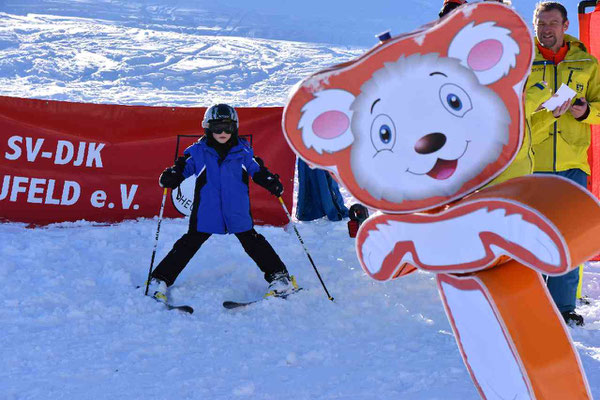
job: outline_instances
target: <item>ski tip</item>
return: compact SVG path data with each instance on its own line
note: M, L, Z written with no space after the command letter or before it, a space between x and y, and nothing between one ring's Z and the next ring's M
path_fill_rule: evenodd
M223 301L223 307L225 307L227 309L233 309L246 306L257 302L258 300L255 301L245 302Z
M224 301L223 303L223 307L227 309L229 309L236 308L236 307L238 303L230 301Z
M188 306L183 306L181 309L181 310L190 314L193 314L194 313L194 309L192 307Z
M297 288L282 295L277 295L264 297L253 301L244 302L226 301L223 302L223 306L227 309L233 309L246 306L266 300L273 299L287 299L290 295L298 292L304 289L301 288Z
M191 306L184 305L180 306L175 306L167 304L168 305L166 305L169 310L176 310L191 314L193 314L194 310Z

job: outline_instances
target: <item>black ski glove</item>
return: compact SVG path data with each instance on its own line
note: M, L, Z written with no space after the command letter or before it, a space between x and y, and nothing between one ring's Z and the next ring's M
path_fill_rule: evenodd
M185 167L186 161L189 156L180 157L176 160L175 165L165 169L161 174L159 180L160 186L168 188L173 189L177 188L181 183L185 179L183 175L183 171Z
M162 172L160 176L159 183L161 187L165 187L167 188L174 189L178 187L184 179L183 175L177 171L174 167L169 167Z
M266 189L270 191L270 193L277 197L281 196L284 190L283 186L277 174L271 176L266 179L269 181L268 186L267 184Z
M272 194L275 196L280 197L284 190L282 183L281 183L277 174L273 174L263 167L254 174L253 178L254 182L268 190Z

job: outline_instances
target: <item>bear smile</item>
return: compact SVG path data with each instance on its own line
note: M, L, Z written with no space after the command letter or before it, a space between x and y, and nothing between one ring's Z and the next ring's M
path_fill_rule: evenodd
M456 170L458 162L458 159L451 160L437 159L437 161L432 169L425 174L431 177L438 180L444 180L449 178L453 175Z
M457 168L458 164L458 160L462 158L465 154L467 150L471 140L467 140L465 146L463 153L457 158L452 160L449 160L438 158L434 166L429 172L420 174L410 171L410 168L405 171L415 175L427 175L434 179L439 180L444 180L449 178L453 175Z

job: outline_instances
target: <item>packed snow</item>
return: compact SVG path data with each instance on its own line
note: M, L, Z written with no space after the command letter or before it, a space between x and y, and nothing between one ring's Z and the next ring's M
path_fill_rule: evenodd
M150 263L158 219L128 220L114 225L82 221L30 229L20 223L0 223L0 305L0 398L9 400L42 399L349 399L475 399L479 397L463 363L436 289L433 275L421 272L385 284L371 280L361 269L344 221L294 222L334 301L329 301L292 228L256 227L267 238L305 290L286 299L265 300L242 309L226 310L221 305L224 300L256 300L264 294L267 283L233 236L214 235L200 250L170 290L172 303L193 305L194 315L168 310L142 294ZM240 0L204 2L177 0L132 1L6 0L0 4L0 95L100 103L193 106L223 101L239 106L284 106L289 89L303 77L319 69L354 58L374 44L373 34L391 28L394 34L410 30L435 18L441 0L409 0L387 4L372 12L361 2L304 2L321 7L314 19L294 2L244 2ZM587 321L584 328L570 329L595 397L600 397L600 263L590 263L584 272L583 291L591 303L578 308ZM163 220L157 250L159 261L187 228L186 219ZM534 2L517 0L515 5L529 22ZM572 20L571 33L576 34L576 1L567 1ZM344 190L348 205L354 201Z

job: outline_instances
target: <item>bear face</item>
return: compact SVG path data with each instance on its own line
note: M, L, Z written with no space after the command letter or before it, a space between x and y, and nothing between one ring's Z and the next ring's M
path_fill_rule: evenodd
M452 196L466 183L478 175L482 168L497 160L504 146L508 144L510 117L503 102L495 92L486 86L480 84L472 70L462 66L458 60L431 54L423 55L415 54L401 58L396 63L388 63L363 84L360 93L350 107L353 112L352 124L353 142L351 150L350 165L357 184L375 198L397 203L407 200L419 200L441 195Z
M521 92L532 61L532 40L525 22L508 7L495 3L475 3L421 30L386 41L357 59L315 74L296 86L284 111L283 124L284 134L294 151L310 164L331 170L361 203L385 212L404 213L426 210L443 205L471 193L496 177L508 166L519 150L522 138Z

